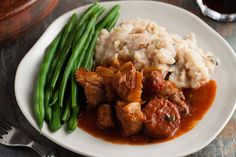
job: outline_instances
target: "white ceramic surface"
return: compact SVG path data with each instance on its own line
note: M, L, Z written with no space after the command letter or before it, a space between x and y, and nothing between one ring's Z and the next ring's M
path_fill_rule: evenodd
M201 149L211 142L223 128L230 118L235 108L236 78L235 70L236 66L236 58L234 52L227 42L204 22L189 12L177 7L163 3L148 1L124 1L120 2L107 2L101 4L109 8L115 4L119 3L121 6L121 13L120 20L135 17L149 18L155 21L160 25L166 27L169 32L185 35L195 31L199 46L213 53L216 57L220 59L220 66L217 67L213 77L217 82L217 92L215 100L211 108L204 117L195 127L195 128L183 135L173 140L157 144L139 146L114 144L94 137L78 128L75 132L68 134L62 129L55 133L51 133L45 124L41 133L54 142L74 152L90 156L109 157L136 157L181 156L189 154ZM34 116L32 111L33 105L33 96L35 81L39 66L41 62L45 49L53 39L74 12L79 13L88 7L86 6L71 11L67 13L55 20L40 38L27 54L21 62L17 70L15 81L15 93L17 101L21 110L29 122L36 128L37 128Z

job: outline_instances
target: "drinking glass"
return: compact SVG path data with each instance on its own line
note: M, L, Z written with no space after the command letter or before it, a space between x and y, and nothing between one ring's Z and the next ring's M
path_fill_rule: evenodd
M209 16L211 18L218 21L236 21L236 0L196 0L197 4L198 4L203 15Z

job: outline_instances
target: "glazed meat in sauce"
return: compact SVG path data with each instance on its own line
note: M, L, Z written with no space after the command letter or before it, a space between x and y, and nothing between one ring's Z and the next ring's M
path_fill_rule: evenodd
M118 72L114 75L113 80L113 87L117 87L115 88L116 94L122 99L120 100L125 101L132 102L130 101L139 102L141 101L142 85L142 74L135 69L132 63L133 62L127 62L121 66Z
M110 67L112 68L98 67L96 70L97 73L101 75L104 79L104 84L106 92L106 95L109 101L113 100L118 97L120 99L119 100L131 102L140 102L141 100L142 86L142 73L136 70L133 65L132 62L127 62L122 65L118 68Z
M169 101L165 99L161 98L162 99L155 99L150 101L142 110L145 116L145 122L144 120L145 130L148 134L149 135L155 137L166 137L172 134L178 127L180 123L180 115L176 106Z
M112 109L110 105L107 104L103 104L99 106L97 110L97 123L99 127L104 128L113 128L115 125L112 113Z
M126 136L128 136L136 134L140 132L141 130L144 118L143 114L141 110L141 106L140 103L136 102L127 103L123 102L117 102L116 109L116 114L121 126L123 135Z
M108 102L108 103L112 104L110 103L116 103L116 101L117 97L118 97L116 93L114 92L116 88L114 87L113 86L113 77L117 70L117 68L112 67L108 68L106 67L100 66L96 68L96 72L101 76L103 77L104 83L103 81L105 91L105 95Z
M185 98L182 91L179 90L172 82L164 80L164 79L161 73L157 69L153 68L147 68L143 70L145 71L144 72L143 87L144 85L143 94L143 98L148 100L152 99L156 97L159 98L163 98L167 99L171 102L176 105L180 113L183 113L188 114L189 112L189 108L185 101Z
M140 71L136 70L132 62L127 62L118 66L106 67L100 66L96 68L95 72L91 72L81 68L76 73L76 79L78 82L84 89L88 104L88 109L92 109L97 110L97 124L101 129L113 128L120 129L122 135L126 137L138 134L146 134L147 136L160 138L170 136L180 126L181 114L189 114L189 108L185 101L185 98L181 90L175 87L173 83L166 81L158 70L154 68L147 68Z
M103 86L103 77L94 72L90 72L85 69L82 68L76 71L76 79L84 89L85 94L87 101L88 109L93 109L97 107L99 105L104 102L105 94L105 92Z

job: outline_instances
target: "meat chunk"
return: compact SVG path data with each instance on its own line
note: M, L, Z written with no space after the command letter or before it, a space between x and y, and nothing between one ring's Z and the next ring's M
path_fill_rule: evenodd
M115 101L119 98L118 97L115 91L115 86L114 88L112 83L113 81L113 77L117 71L118 69L114 67L108 67L110 68L106 67L100 66L96 68L96 72L101 76L103 77L104 81L104 85L106 96L107 101L111 104L117 102Z
M147 95L151 93L156 93L158 91L162 91L165 85L165 80L163 78L162 73L155 68L147 68L145 69L144 70L144 77L143 81L144 89L143 89L145 92L144 94L147 94ZM148 92L149 92L149 93L146 93Z
M97 125L101 128L113 128L115 125L112 114L112 110L111 106L107 104L102 104L104 105L100 105L97 111Z
M150 136L157 137L166 137L170 135L177 129L180 124L180 115L175 105L174 105L170 102L169 101L162 98L163 99L155 99L150 101L142 110L145 116L144 124L146 133Z
M76 71L76 79L84 89L85 94L88 104L88 109L92 109L97 107L99 105L103 103L105 98L105 93L103 85L103 79L101 76L94 72L90 72L85 69L81 68Z
M187 114L189 113L189 107L186 103L185 100L185 96L184 96L182 91L177 88L172 82L168 81L166 81L165 84L164 89L159 93L173 103L176 104L178 109L180 113Z
M118 73L117 71L113 77L112 84L115 90L117 95L121 98L122 101L136 102L140 102L141 101L142 85L142 73L137 71L136 70L133 65L132 62L127 62L120 67Z
M107 68L101 66L96 69L96 72L104 78L105 88L107 98L109 102L111 102L115 100L119 100L133 102L140 102L141 100L142 86L142 81L143 77L142 72L136 71L136 70L133 65L132 62L127 62L118 67L111 67Z
M116 114L121 126L122 130L124 136L130 136L138 133L142 128L142 126L144 118L143 114L141 110L141 106L140 103L136 102L129 103L123 102L118 102L116 106Z
M180 113L188 114L189 112L189 108L185 101L185 98L181 90L178 89L172 82L164 80L162 74L157 69L153 68L148 68L144 70L144 75L143 84L144 88L143 91L143 95L144 99L150 100L156 97L159 98L163 98L163 97L167 99L177 106L178 109Z

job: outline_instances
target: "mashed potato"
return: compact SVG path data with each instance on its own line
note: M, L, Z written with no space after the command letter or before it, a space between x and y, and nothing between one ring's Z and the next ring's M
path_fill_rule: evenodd
M209 80L216 64L216 61L211 53L206 52L198 47L196 40L195 35L191 34L184 37L174 34L168 33L165 28L158 25L154 22L147 19L135 18L137 19L123 20L120 25L114 28L109 32L104 29L100 32L96 47L95 58L96 65L110 65L118 62L123 62L131 60L134 64L136 69L140 70L144 67L151 66L157 67L162 72L163 76L169 75L168 79L174 83L178 88L194 88L198 87Z

